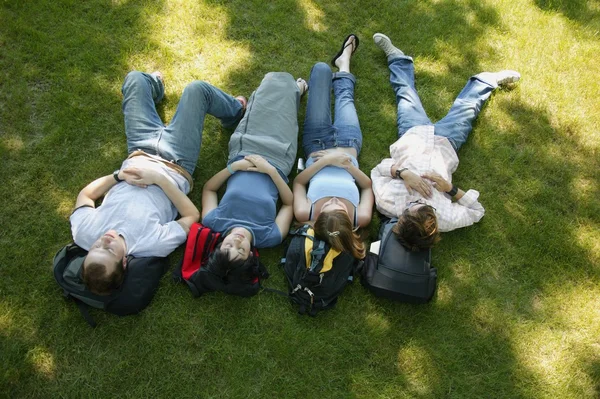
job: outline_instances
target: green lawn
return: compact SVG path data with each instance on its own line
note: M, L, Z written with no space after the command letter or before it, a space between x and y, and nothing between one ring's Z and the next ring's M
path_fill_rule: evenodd
M365 0L342 2L319 0L84 0L31 1L1 0L0 9L0 396L14 398L86 397L321 398L591 398L600 397L600 157L600 4L595 0ZM182 89L193 79L203 79L232 93L249 95L268 71L281 70L306 79L314 62L329 60L350 31L362 39L351 68L357 77L356 103L364 136L361 169L367 173L386 155L395 135L395 107L384 56L370 38L377 30L386 33L406 53L415 56L417 85L425 108L433 121L442 118L470 75L486 70L516 69L523 78L513 90L497 91L484 108L469 140L460 152L461 164L453 179L462 187L479 189L486 214L478 225L445 234L432 256L439 273L439 291L432 303L421 306L398 304L375 298L356 283L345 291L336 309L313 318L298 316L284 299L267 292L247 300L213 293L197 299L166 275L152 304L141 315L122 318L94 311L99 327L90 329L73 304L64 302L50 272L54 253L71 239L68 218L80 189L95 178L114 171L126 155L120 88L128 70L163 71L168 95L158 111L167 122L173 115ZM202 184L225 164L229 133L209 117L191 199L200 205ZM272 274L267 286L284 289L284 278L277 264L281 248L261 252ZM179 262L181 249L170 257L173 265ZM299 116L303 121L305 98ZM369 233L375 238L376 222Z

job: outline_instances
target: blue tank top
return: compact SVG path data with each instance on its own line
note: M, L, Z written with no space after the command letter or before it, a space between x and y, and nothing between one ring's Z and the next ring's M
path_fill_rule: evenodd
M307 197L312 203L310 214L311 220L313 212L312 206L319 200L326 197L335 197L345 199L352 203L355 209L354 225L357 226L357 214L356 209L360 200L360 195L359 190L352 175L345 169L333 166L326 166L314 175L310 180L307 192ZM313 159L309 158L306 165L307 167L314 163ZM352 161L355 166L358 166L356 159L352 157Z
M276 206L279 195L276 185L268 175L256 172L238 171L228 179L226 191L219 203L218 207L209 212L202 220L202 224L218 232L226 232L232 228L240 226L248 229L252 232L255 245L260 248L276 246L281 243L282 239L279 229L275 222L277 211Z

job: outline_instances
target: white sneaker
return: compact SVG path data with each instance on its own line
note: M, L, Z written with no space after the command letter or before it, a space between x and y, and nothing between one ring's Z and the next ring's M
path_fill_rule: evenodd
M384 51L389 60L390 56L391 57L404 55L404 53L393 45L390 39L385 35L381 33L375 33L373 36L373 40L378 47Z
M512 70L503 70L501 71L496 73L496 78L497 84L501 86L506 84L515 83L520 80L521 75L517 72Z

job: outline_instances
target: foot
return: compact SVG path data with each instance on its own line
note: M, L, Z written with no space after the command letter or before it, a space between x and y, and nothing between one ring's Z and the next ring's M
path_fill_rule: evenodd
M352 34L347 39L343 44L343 48L340 54L332 60L334 65L341 71L350 72L350 60L353 54L358 46L358 41L356 36Z
M296 83L298 87L300 92L300 96L303 96L308 90L308 86L307 82L303 79L302 78L298 78L296 81Z
M375 43L380 49L384 51L385 54L389 59L404 55L402 51L394 46L389 38L385 35L381 33L376 33L372 36Z
M160 80L161 84L162 83L164 89L165 84L164 79L164 78L161 72L159 71L155 71L150 74L150 75L156 79Z
M513 83L515 83L520 80L521 75L516 71L510 70L503 70L501 71L496 73L496 80L498 85L501 86Z

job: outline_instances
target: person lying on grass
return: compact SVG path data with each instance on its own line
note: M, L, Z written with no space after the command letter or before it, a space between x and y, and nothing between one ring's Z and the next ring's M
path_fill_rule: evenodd
M371 171L371 175L377 209L385 216L399 220L392 230L404 246L413 251L432 247L440 238L440 233L471 225L479 221L484 216L484 209L478 201L479 193L472 189L465 192L452 183L452 175L459 163L457 152L465 142L483 105L497 87L518 81L521 77L518 72L507 70L495 73L483 72L471 77L444 118L434 124L427 117L415 88L413 59L394 46L388 37L377 32L373 37L376 45L385 52L390 70L390 83L396 95L397 110L398 139L390 148L391 158L385 159Z
M229 140L229 155L226 167L206 182L202 192L202 224L224 235L224 239L210 256L208 267L217 270L226 270L255 261L252 248L273 247L281 243L288 233L293 216L293 196L287 178L294 164L297 150L298 130L297 115L301 97L309 87L303 79L294 80L290 74L282 72L271 72L266 75L258 88L249 99L246 113ZM217 192L227 181L226 191L220 201ZM277 212L277 202L280 197L282 204Z
M91 292L105 296L119 287L123 280L128 255L139 257L165 257L185 241L191 224L199 220L199 211L186 195L192 188L192 177L200 151L205 114L216 116L226 128L235 125L244 113L245 97L235 98L203 81L195 81L185 88L171 124L164 126L154 106L164 97L164 82L160 71L149 74L135 71L127 74L122 88L125 129L129 156L115 172L95 180L85 187L78 195L75 209L70 218L73 240L79 246L89 251L83 263L82 272L83 281ZM101 206L96 206L96 201L104 196Z
M340 70L334 74L327 64L320 62L312 68L309 81L310 93L309 93L302 140L304 152L307 157L306 169L296 177L293 184L295 217L301 223L309 222L314 225L315 234L338 251L347 251L359 260L365 257L365 247L355 229L369 225L371 219L374 200L369 177L359 169L357 158L362 147L362 135L354 103L354 88L356 78L350 72L350 59L359 44L358 36L351 34L343 41L341 49L331 62ZM330 98L332 87L335 95L334 105L335 115L332 123Z

